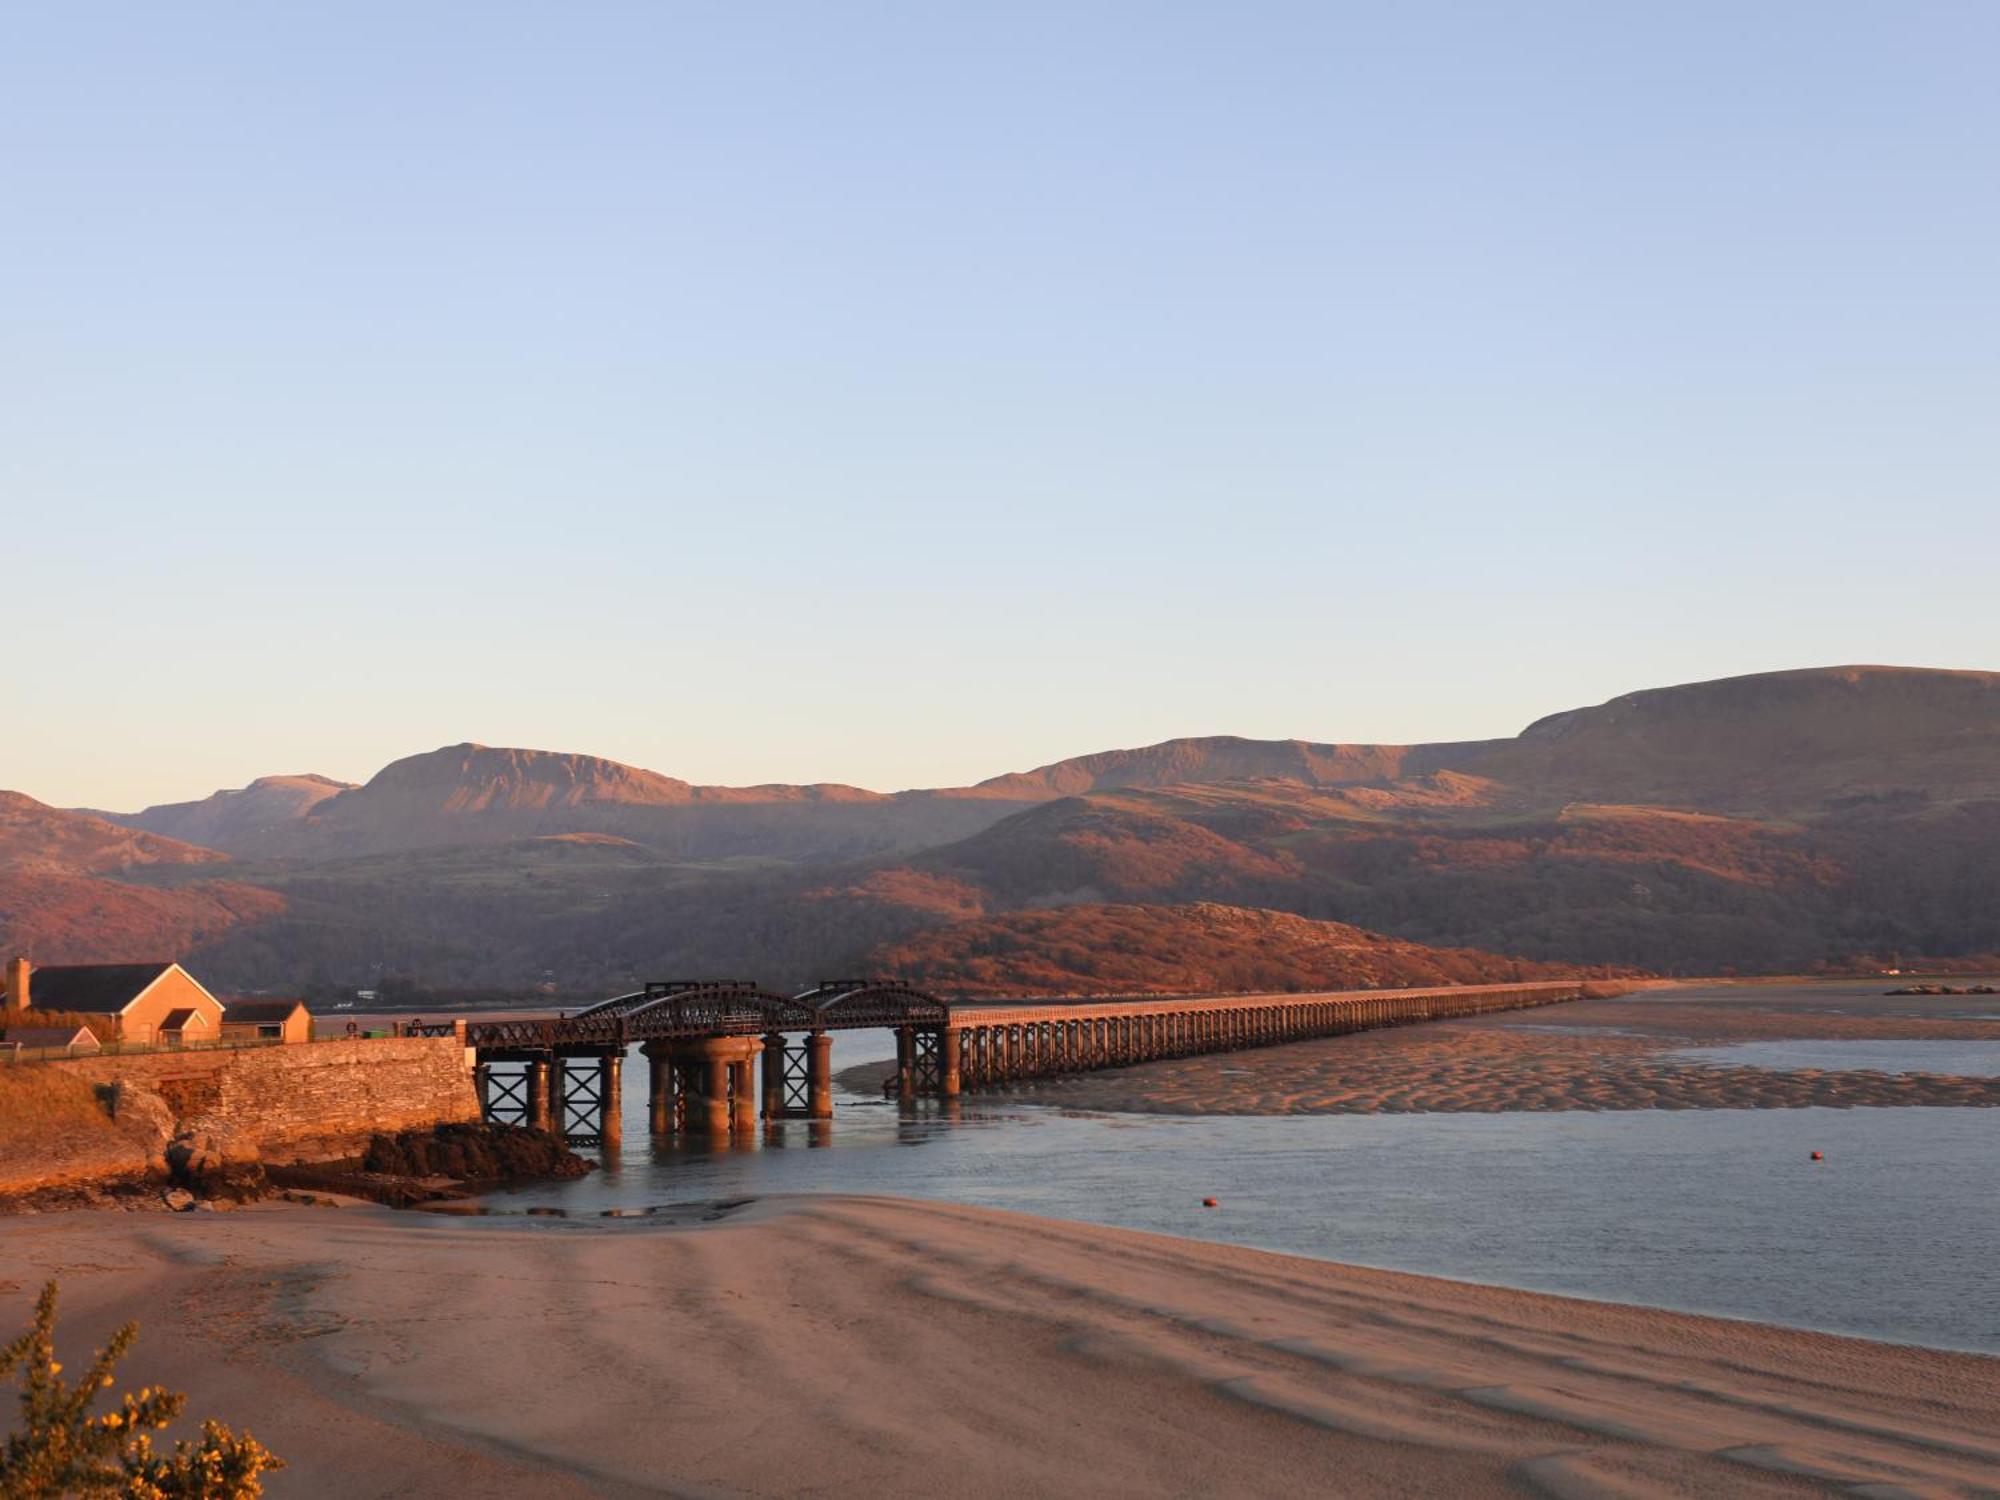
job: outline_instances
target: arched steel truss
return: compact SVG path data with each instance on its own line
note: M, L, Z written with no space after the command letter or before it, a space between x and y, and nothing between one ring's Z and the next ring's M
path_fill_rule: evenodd
M748 981L651 981L641 990L602 1001L565 1016L475 1021L465 1025L466 1042L485 1053L523 1053L563 1048L610 1048L640 1041L720 1035L748 1035L907 1026L942 1027L948 1023L949 1009L938 997L891 979L828 981L796 996L776 994ZM453 1029L449 1022L416 1027L421 1034L447 1034Z
M752 981L668 981L648 983L641 991L600 1002L575 1013L574 1019L588 1023L614 1018L623 1021L633 1035L731 1034L745 1031L795 1029L813 1025L811 1010L791 998L763 990Z
M936 996L893 979L877 978L822 981L815 987L794 997L795 1003L812 1008L819 1030L906 1026L942 1026L948 1022L948 1006Z

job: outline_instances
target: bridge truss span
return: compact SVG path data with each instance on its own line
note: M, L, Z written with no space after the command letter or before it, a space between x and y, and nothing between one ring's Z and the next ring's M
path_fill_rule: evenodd
M942 1071L956 1076L959 1089L994 1088L1045 1077L1133 1065L1156 1060L1280 1044L1374 1029L1548 1005L1581 998L1585 989L1579 980L1558 983L1460 986L1418 989L1176 999L1121 1002L1003 1005L956 1008L943 1048Z
M941 998L893 979L827 980L793 998L811 1009L819 1029L889 1028L909 1025L939 1027L949 1023L950 1008Z
M884 1092L908 1106L925 1097L953 1101L965 1090L1002 1088L1046 1077L1557 1003L1584 997L1583 981L1294 994L957 1004L893 978L827 980L795 995L776 994L748 981L658 981L566 1016L467 1021L406 1028L420 1035L456 1034L475 1055L474 1075L485 1119L560 1131L573 1141L615 1149L620 1139L621 1069L628 1048L639 1043L649 1063L647 1117L652 1134L725 1136L788 1117L824 1122L833 1117L832 1031L887 1028L896 1036L896 1061ZM494 1065L522 1065L518 1077Z

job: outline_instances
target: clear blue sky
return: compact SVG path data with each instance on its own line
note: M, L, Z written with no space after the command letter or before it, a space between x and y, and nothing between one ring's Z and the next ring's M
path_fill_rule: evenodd
M128 807L294 770L363 778L392 757L464 739L596 752L697 780L940 784L1186 732L1398 741L1510 733L1541 713L1668 682L1847 660L2000 668L2000 91L1993 86L2000 8L1988 3L1377 4L394 4L11 5L0 24L0 488L6 694L0 782L56 803Z

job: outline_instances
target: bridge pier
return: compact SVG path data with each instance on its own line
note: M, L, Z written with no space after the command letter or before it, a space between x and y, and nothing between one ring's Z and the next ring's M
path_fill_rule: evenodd
M960 1096L962 1085L962 1036L956 1028L947 1027L939 1033L939 1096L947 1100L955 1100Z
M731 1109L731 1129L742 1134L752 1132L757 1128L758 1119L755 1057L762 1047L762 1043L751 1039L744 1054L731 1061L730 1068Z
M779 1031L765 1033L763 1040L760 1117L767 1123L783 1119L787 1113L786 1088L786 1071L790 1059L785 1034Z
M756 1036L711 1036L673 1040L661 1045L659 1057L673 1072L681 1104L674 1122L684 1133L725 1140L734 1132L753 1132L757 1127L756 1060L764 1045ZM654 1088L657 1100L659 1085L657 1073Z
M963 1086L963 1050L961 1034L948 1024L936 1026L903 1026L896 1028L897 1060L895 1073L885 1085L885 1093L892 1094L902 1106L912 1106L918 1098L958 1098Z
M599 1097L600 1119L599 1133L602 1151L609 1157L621 1150L623 1142L622 1083L623 1052L605 1054L599 1061Z
M823 1030L815 1030L808 1036L808 1108L810 1117L816 1120L831 1120L834 1112L831 1060L832 1040L831 1035Z
M731 1079L731 1066L728 1057L715 1055L704 1049L700 1054L699 1085L690 1100L686 1126L689 1132L725 1138L730 1131L729 1094Z
M798 1118L822 1120L833 1117L831 1053L832 1039L824 1030L814 1030L794 1041L778 1030L764 1035L763 1046L761 1118L767 1122Z
M673 1061L666 1044L654 1040L643 1044L641 1049L648 1062L648 1118L649 1134L656 1140L668 1137L676 1128L676 1078Z
M549 1130L549 1099L550 1065L547 1059L533 1059L526 1066L526 1084L525 1125L531 1129Z

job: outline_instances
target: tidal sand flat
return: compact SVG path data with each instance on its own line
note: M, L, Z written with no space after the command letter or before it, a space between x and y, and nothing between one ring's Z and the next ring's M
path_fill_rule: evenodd
M60 1214L14 1221L0 1240L0 1314L18 1323L42 1278L62 1276L69 1358L128 1316L143 1323L129 1375L188 1390L193 1409L248 1426L289 1460L273 1495L445 1496L864 1493L893 1496L1376 1494L1581 1495L1987 1494L2000 1467L2000 1361L1342 1266L1237 1248L973 1209L884 1198L812 1197L695 1208L646 1223L444 1219L375 1210L257 1209L207 1216Z
M1279 1114L2000 1105L2000 1072L1983 1055L2000 1047L2000 1019L1991 996L1887 996L1881 980L1850 983L1688 986L1572 1003L1523 1016L1499 1015L1350 1035L1271 1048L1166 1061L1110 1072L1039 1081L1022 1088L1028 1096L1090 1109L1183 1114ZM1771 1066L1777 1055L1748 1044L1802 1040L1826 1043L1814 1056L1822 1066ZM1864 1043L1850 1065L1841 1061L1839 1043ZM1968 1044L1957 1050L1931 1048L1942 1041ZM1981 1071L1924 1071L1955 1066Z

